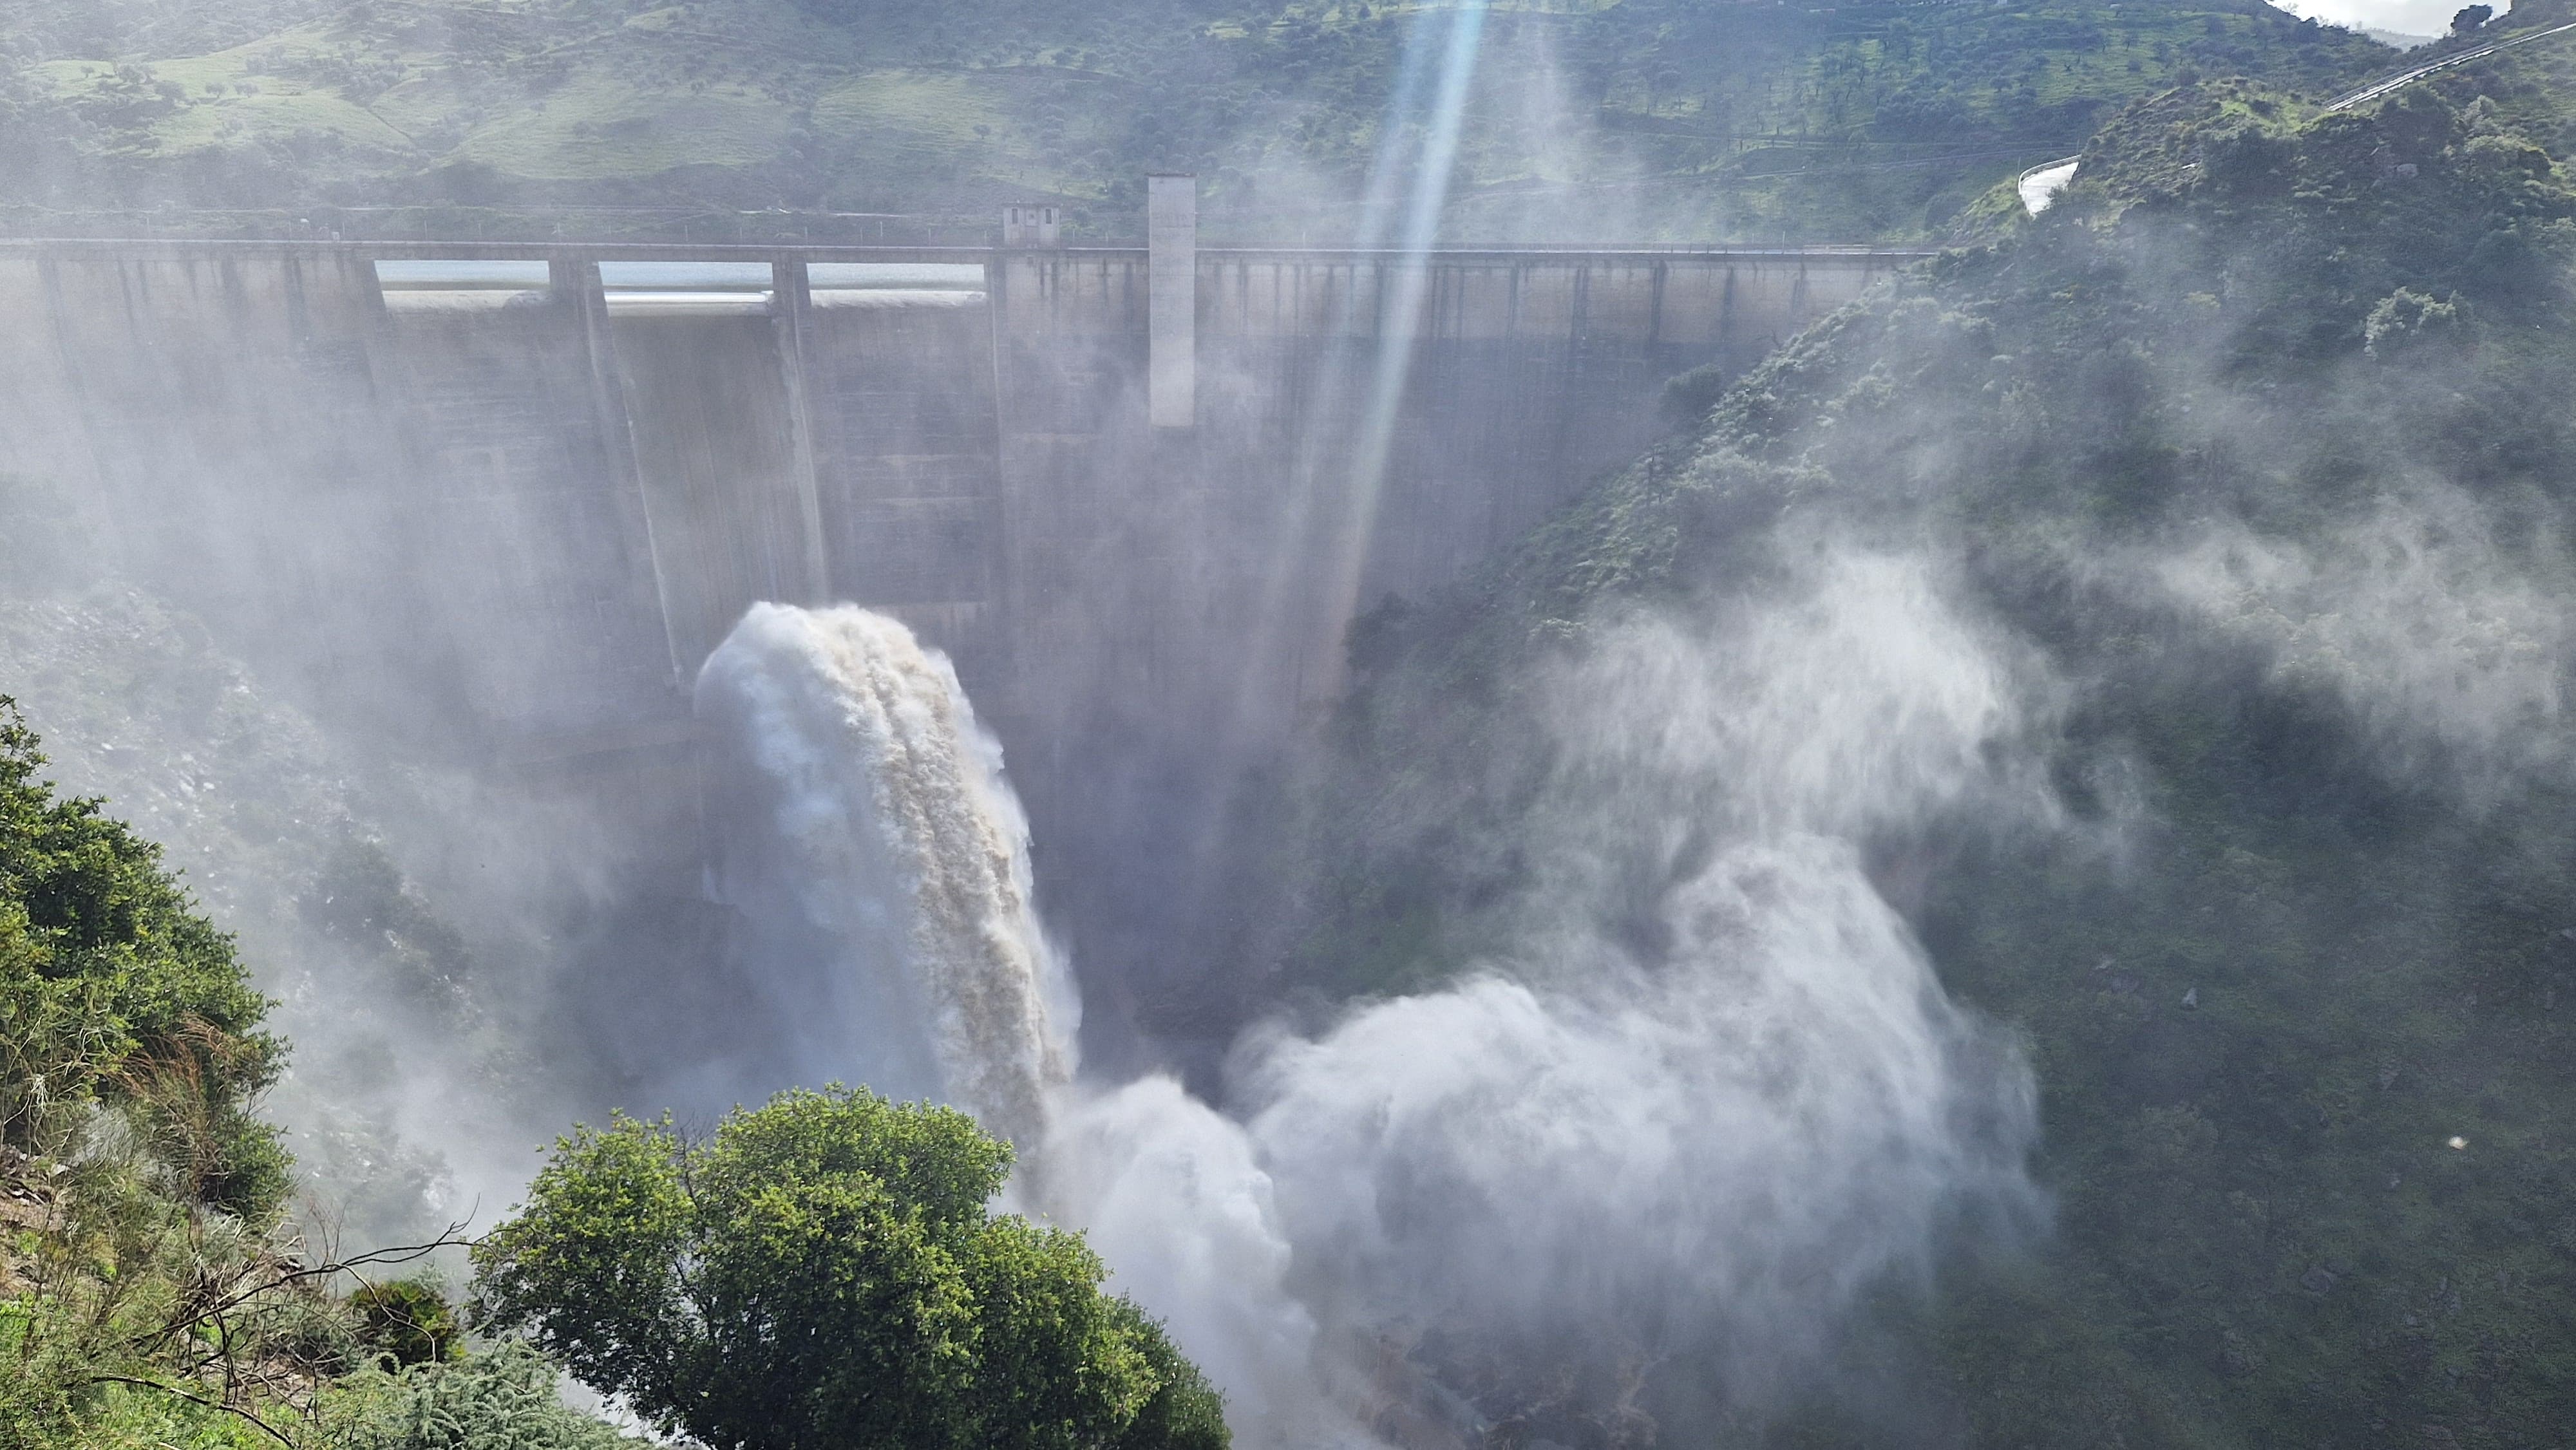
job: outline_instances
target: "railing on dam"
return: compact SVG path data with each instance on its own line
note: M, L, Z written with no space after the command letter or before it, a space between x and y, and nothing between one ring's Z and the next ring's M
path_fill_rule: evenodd
M1046 247L529 241L325 241L306 239L225 239L0 237L0 253L100 252L132 257L285 254L353 256L368 259L541 261L564 256L594 261L739 262L787 258L816 262L981 263L997 256L1026 253L1082 257L1145 258L1148 246L1070 244ZM1936 255L1939 248L1866 244L1592 243L1536 243L1505 246L1438 245L1422 249L1297 246L1253 247L1198 246L1199 257L1416 260L1553 258L1780 259L1874 258L1901 262Z
M1199 335L1353 332L1373 336L1390 329L1388 278L1411 270L1437 279L1423 294L1430 315L1407 322L1406 331L1513 337L1561 331L1608 340L1715 344L1734 336L1775 338L1854 295L1878 276L1931 254L1917 247L1664 246L1443 247L1422 252L1313 248L1196 248L1193 264ZM666 306L775 308L778 296L833 299L892 290L979 291L1024 299L1008 318L1081 331L1146 333L1153 258L1148 248L767 247L641 244L498 244L80 240L0 242L0 258L102 259L137 268L292 268L318 277L348 271L375 282L376 300L424 304L423 294L470 311L596 285L620 312ZM782 291L778 278L801 275Z
M288 263L319 272L353 264L370 264L393 291L432 288L442 274L456 287L480 289L501 285L504 276L526 291L556 286L543 271L505 272L513 263L527 269L600 267L611 292L660 289L772 295L771 277L779 267L845 274L838 286L873 288L887 284L846 274L921 270L939 274L932 286L974 288L960 273L980 273L986 290L1010 269L1115 275L1152 265L1147 247L1081 246L1051 248L677 245L637 243L439 243L0 239L0 258L114 258L131 265L245 266ZM1726 277L1804 277L1838 302L1850 291L1849 278L1868 279L1932 254L1926 247L1671 245L1448 247L1417 251L1311 248L1196 248L1195 265L1203 310L1212 287L1254 276L1362 276L1406 269L1462 274L1497 274L1530 282L1589 274L1601 290L1648 288ZM674 268L694 277L622 281L618 274ZM1599 315L1606 321L1640 315L1633 306L1610 306ZM814 291L837 290L835 280L817 274L809 283Z

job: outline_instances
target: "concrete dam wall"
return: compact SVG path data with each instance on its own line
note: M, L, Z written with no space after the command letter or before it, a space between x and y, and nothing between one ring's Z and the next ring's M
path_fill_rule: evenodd
M1060 889L1089 903L1065 923L1079 957L1136 963L1169 952L1230 779L1333 697L1348 622L1387 594L1420 596L1507 544L1653 437L1662 382L1710 361L1740 368L1917 254L1856 249L1494 250L1412 254L1202 248L1166 213L1149 248L799 249L263 243L0 243L0 470L61 483L119 540L121 569L197 612L232 650L408 748L483 770L594 783L685 860L694 793L688 689L699 665L754 600L852 601L892 611L950 654L1005 748Z

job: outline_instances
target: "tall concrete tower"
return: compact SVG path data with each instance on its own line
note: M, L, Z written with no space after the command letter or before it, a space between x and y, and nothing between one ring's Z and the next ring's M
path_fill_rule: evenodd
M1149 410L1152 427L1185 429L1195 426L1196 216L1195 176L1161 174L1148 177L1149 317Z

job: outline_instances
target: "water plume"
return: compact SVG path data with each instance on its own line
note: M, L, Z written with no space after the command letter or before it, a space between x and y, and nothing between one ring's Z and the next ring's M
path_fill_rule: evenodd
M814 610L766 604L753 607L701 671L696 706L739 767L732 781L754 808L728 813L715 892L742 911L776 1020L795 1025L799 1069L965 1107L1022 1149L1015 1201L1090 1228L1123 1290L1169 1321L1181 1343L1229 1393L1231 1418L1260 1444L1284 1443L1316 1420L1303 1402L1314 1324L1282 1287L1291 1251L1278 1230L1268 1179L1240 1128L1159 1075L1108 1091L1071 1084L1078 1005L1033 906L1024 819L948 662L893 619L854 607Z
M2035 1209L2022 1163L2036 1130L2031 1075L2009 1043L1945 996L1927 954L1863 869L1869 842L1953 808L2047 809L2017 747L2048 715L2024 668L1953 611L1925 567L1900 559L1837 553L1782 597L1614 622L1538 686L1556 765L1526 824L1537 870L1500 915L1512 947L1443 988L1361 1005L1316 1035L1259 1026L1236 1046L1224 1113L1160 1075L1121 1085L1068 1083L1060 985L1032 914L1017 815L948 670L893 622L855 610L756 609L707 667L700 706L732 728L773 788L769 813L803 914L839 943L835 970L891 978L915 999L945 1097L1002 1118L1040 1172L1034 1202L1091 1234L1121 1289L1160 1317L1224 1390L1246 1445L1470 1442L1510 1407L1460 1392L1466 1359L1568 1363L1626 1382L1604 1413L1632 1415L1656 1365L1740 1408L1792 1383L1867 1285L1926 1260L1943 1227L1965 1213Z
M1315 1446L1364 1440L1314 1391L1316 1321L1287 1287L1295 1255L1279 1220L1273 1180L1244 1128L1194 1097L1169 1075L1153 1074L1112 1090L1086 1086L1062 1099L1046 1155L1045 1176L1059 1213L1087 1230L1090 1243L1114 1269L1113 1286L1164 1319L1174 1339L1228 1396L1228 1420L1247 1447L1292 1444Z
M1042 1133L1048 1095L1071 1078L1079 1006L1035 915L1024 816L1000 776L1000 749L979 727L948 660L922 647L899 621L850 606L818 611L766 604L754 606L700 671L696 708L740 754L760 819L724 839L715 891L771 936L766 951L819 951L825 971L788 976L780 1015L800 1025L810 1067L902 1094L926 1094L963 1106L1013 1141L1033 1145Z
M2020 744L2048 718L2046 685L1947 605L1929 569L1905 559L1835 551L1781 596L1615 620L1537 687L1553 775L1524 820L1529 880L1498 912L1503 949L1451 988L1367 1005L1312 1041L1279 1034L1244 1051L1236 1086L1300 1265L1295 1281L1329 1323L1460 1325L1514 1353L1676 1363L1737 1405L1760 1401L1820 1349L1853 1296L1886 1272L1920 1264L1951 1215L1982 1208L2019 1216L2036 1206L2022 1163L2037 1130L2030 1073L2007 1041L1947 998L1924 950L1863 869L1865 847L1954 809L2047 814Z
M1269 1344L1313 1343L1303 1391L1398 1444L1473 1443L1521 1389L1462 1396L1482 1361L1591 1374L1595 1426L1653 1403L1667 1430L1707 1429L1705 1396L1745 1413L1795 1386L1868 1284L1922 1266L1944 1227L1971 1213L2027 1223L2040 1206L2023 1164L2037 1129L2032 1076L2010 1041L1945 995L1926 952L1863 869L1866 847L1960 808L2045 823L2054 815L2030 739L2050 728L2057 696L2042 673L1950 607L1933 571L1913 559L1827 549L1781 594L1612 620L1535 686L1551 777L1521 824L1533 869L1497 914L1504 948L1453 986L1360 1005L1318 1035L1258 1028L1236 1050L1227 1119L1154 1087L1114 1114L1126 1133L1056 1146L1088 1167L1062 1172L1120 1277L1216 1365L1242 1364L1262 1343L1241 1318L1213 1312L1191 1220L1212 1197L1230 1205L1238 1298L1271 1294L1277 1244L1290 1261L1275 1282L1314 1330ZM1137 1122L1157 1116L1186 1128L1158 1141Z

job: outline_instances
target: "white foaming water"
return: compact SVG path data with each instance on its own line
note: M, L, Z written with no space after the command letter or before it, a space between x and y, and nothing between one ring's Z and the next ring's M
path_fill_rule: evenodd
M1191 1148L1132 1135L1082 1143L1097 1179L1132 1181L1089 1200L1101 1243L1193 1351L1241 1361L1284 1321L1274 1312L1228 1318L1193 1227L1203 1199L1226 1204L1241 1283L1293 1293L1322 1352L1305 1385L1380 1425L1418 1411L1416 1441L1475 1437L1472 1408L1367 1363L1431 1326L1543 1362L1671 1363L1719 1399L1748 1406L1784 1389L1830 1338L1841 1310L1880 1275L1921 1266L1942 1223L1966 1209L2027 1221L2038 1203L2023 1166L2037 1123L2031 1076L2010 1043L1949 1001L1923 949L1862 868L1862 843L1967 802L2045 820L2049 798L2015 744L2035 726L2025 696L2048 697L1945 604L1927 570L1907 560L1840 553L1818 559L1800 589L1686 622L1650 615L1612 625L1532 695L1550 722L1556 776L1520 821L1529 877L1505 911L1511 953L1452 987L1363 1005L1317 1038L1263 1031L1237 1048L1231 1085L1243 1122L1163 1108Z
M841 1056L853 1077L885 1090L925 1092L974 1112L987 1126L1026 1146L1042 1137L1049 1095L1071 1079L1078 1002L1033 910L1025 818L1001 777L999 748L980 730L948 660L921 647L901 622L854 607L815 610L756 604L702 668L695 697L699 716L720 723L765 787L770 837L729 852L719 893L754 915L792 909L831 959L826 1004L783 1003L815 1035L849 1034L850 1043L818 1042L818 1057Z
M1922 948L1861 868L1862 841L1971 798L2046 809L2010 747L2027 728L2015 674L1943 604L1924 571L1897 559L1825 558L1791 597L1721 611L1694 627L1646 617L1613 628L1540 690L1560 764L1524 821L1530 879L1506 910L1514 952L1447 988L1362 1006L1313 1039L1261 1028L1237 1048L1231 1079L1242 1117L1221 1114L1167 1078L1063 1089L1062 994L1029 904L1016 810L974 736L952 676L892 624L855 611L756 610L710 665L700 690L751 735L806 908L855 962L907 939L910 990L947 1006L924 1017L957 1102L1006 1106L1057 1218L1087 1229L1115 1276L1229 1395L1229 1417L1246 1446L1369 1444L1364 1421L1409 1444L1475 1439L1478 1410L1425 1379L1402 1348L1438 1325L1513 1351L1672 1364L1729 1401L1759 1401L1827 1339L1839 1311L1874 1278L1922 1261L1941 1223L1964 1207L2029 1208L2023 1160L2036 1129L2030 1074L2008 1045L1947 999Z
M1246 1446L1299 1445L1319 1447L1364 1439L1346 1429L1313 1380L1316 1322L1286 1287L1294 1256L1279 1221L1272 1177L1256 1159L1256 1145L1240 1126L1190 1095L1178 1082L1159 1073L1112 1090L1068 1094L1048 1144L1045 1179L1061 1215L1087 1229L1090 1243L1114 1269L1114 1286L1164 1320L1173 1338L1227 1395L1228 1422Z
M727 841L716 891L753 923L777 1019L795 1029L800 1070L955 1103L1013 1139L1057 1216L1088 1227L1123 1290L1169 1321L1174 1336L1229 1394L1229 1414L1249 1437L1275 1444L1286 1426L1315 1423L1305 1404L1314 1323L1280 1286L1290 1261L1264 1174L1239 1128L1159 1075L1106 1093L1071 1088L1078 1001L1033 909L1024 817L946 659L922 648L901 622L853 607L818 610L757 604L701 670L695 706L750 769L740 784L758 797L756 827Z

